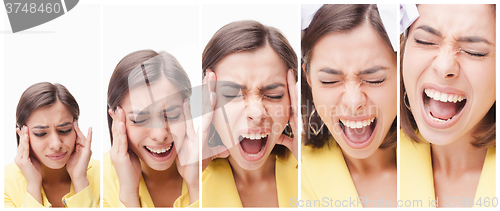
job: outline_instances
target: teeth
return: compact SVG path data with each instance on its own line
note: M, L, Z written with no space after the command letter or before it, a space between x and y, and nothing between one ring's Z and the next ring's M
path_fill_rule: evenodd
M241 134L242 137L253 140L264 138L268 136L268 133L251 133L249 134Z
M345 120L341 119L340 120L344 126L355 129L357 128L361 128L365 127L369 125L374 121L375 117L372 117L374 118L364 120L362 121Z
M154 153L157 153L158 154L166 152L170 150L173 144L172 142L167 148L157 149L153 149L147 146L145 146L148 150Z
M456 103L457 101L460 102L465 99L466 99L466 97L462 95L446 93L440 92L436 90L430 89L425 89L424 91L427 96L432 99L443 102L452 102Z

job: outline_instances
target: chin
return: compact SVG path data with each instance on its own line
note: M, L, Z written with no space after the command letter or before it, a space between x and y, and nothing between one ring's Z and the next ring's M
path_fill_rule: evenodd
M66 163L67 162L61 163L45 162L44 165L49 168L54 170L61 169L64 167L65 167Z

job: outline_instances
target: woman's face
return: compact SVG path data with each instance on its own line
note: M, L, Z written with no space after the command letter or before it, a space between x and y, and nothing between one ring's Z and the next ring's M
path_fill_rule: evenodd
M148 86L144 85L131 89L129 93L125 96L122 102L122 107L126 116L126 120L125 124L127 133L129 148L139 157L141 161L154 170L160 171L168 169L176 159L177 155L177 150L181 148L185 135L185 120L182 107L184 101L182 95L174 85L166 78L162 77Z
M389 130L397 114L396 67L396 56L392 49L367 22L350 32L333 33L327 34L320 38L313 48L307 80L311 87L315 107L322 120L344 152L349 156L360 159L369 157L378 149Z
M287 67L277 54L269 45L254 51L239 52L231 54L222 59L214 68L217 79L216 93L217 97L217 109L214 114L212 122L225 145L231 154L230 159L234 159L243 169L252 170L260 167L269 156L277 140L283 131L288 121L290 103L286 78L287 72Z
M73 128L73 117L64 104L62 104L58 99L53 105L37 109L31 114L26 123L26 124L29 129L31 152L34 153L36 159L49 168L54 169L62 169L66 164L75 147L76 133Z
M495 15L491 5L418 5L420 16L412 25L409 32L403 59L403 77L410 107L418 127L419 131L426 140L436 145L446 145L466 135L470 137L472 130L486 114L495 101L495 44Z

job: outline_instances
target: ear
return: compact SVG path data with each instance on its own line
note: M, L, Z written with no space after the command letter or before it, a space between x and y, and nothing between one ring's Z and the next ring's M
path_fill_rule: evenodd
M110 118L114 119L114 116L115 112L110 108L109 110L108 108L108 114L112 117Z
M306 78L306 80L309 86L311 87L311 83L310 74L307 72L305 72L306 68L306 64L304 63L302 63L302 70L304 70L303 74L305 74Z
M21 136L21 132L19 128L16 128L16 133L17 133L20 138Z

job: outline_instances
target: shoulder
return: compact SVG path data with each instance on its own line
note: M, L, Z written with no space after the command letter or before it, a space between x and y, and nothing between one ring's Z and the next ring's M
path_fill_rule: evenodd
M313 148L313 146L309 145L308 146L302 145L301 150L301 162L305 165L309 165L309 163L327 162L331 162L336 154L340 153L340 151L339 147L333 138L334 137L330 137L327 143L323 147L319 148Z
M21 172L18 167L15 163L11 163L4 167L4 184L7 188L7 186L16 184L24 178L23 174Z

